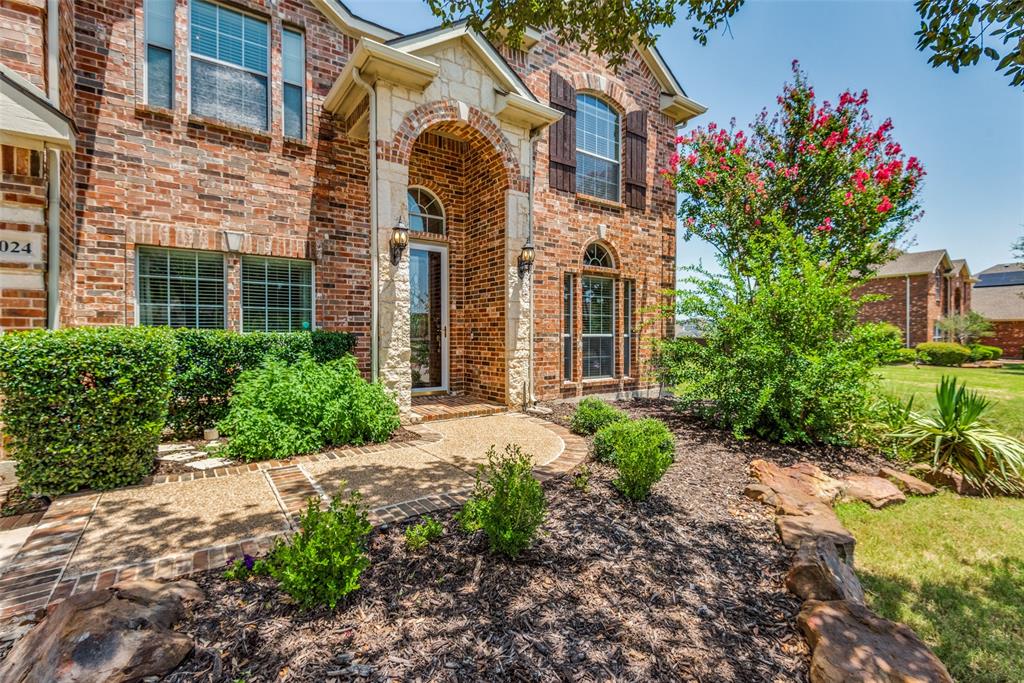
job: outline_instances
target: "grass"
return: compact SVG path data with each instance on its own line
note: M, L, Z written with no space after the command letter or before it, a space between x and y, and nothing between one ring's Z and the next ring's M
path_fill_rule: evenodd
M857 539L856 570L868 595L869 606L886 618L908 624L931 646L956 680L984 683L1024 681L1024 500L1005 498L962 498L946 492L930 498L911 498L905 504L876 511L861 503L840 505L837 509L840 519Z
M993 400L993 404L986 415L993 426L1012 436L1024 439L1024 364L1007 365L1000 369L976 368L951 368L904 365L883 367L880 371L883 389L905 400L915 395L915 410L928 412L934 408L935 400L934 390L943 375L953 375L973 389Z

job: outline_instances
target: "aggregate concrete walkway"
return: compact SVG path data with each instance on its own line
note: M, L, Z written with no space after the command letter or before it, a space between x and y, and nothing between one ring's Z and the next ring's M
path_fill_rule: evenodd
M78 592L109 586L123 579L148 577L171 578L227 564L229 559L267 551L277 536L294 528L296 517L310 497L327 498L358 489L375 525L462 504L472 488L477 465L485 461L490 445L499 450L514 442L534 457L536 476L543 480L566 472L587 457L587 443L558 425L524 414L508 413L410 426L419 437L413 441L338 450L290 459L227 467L180 475L157 476L147 484L99 493L87 492L56 499L0 577L0 620L31 611Z

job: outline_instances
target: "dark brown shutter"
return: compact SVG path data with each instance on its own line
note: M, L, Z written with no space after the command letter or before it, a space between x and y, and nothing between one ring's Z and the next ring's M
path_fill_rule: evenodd
M549 184L554 189L575 193L576 189L576 92L574 87L555 72L550 73L550 103L553 108L563 113L563 117L549 127Z
M630 208L644 210L646 194L647 148L647 112L642 110L627 113L626 117L625 154L625 204Z

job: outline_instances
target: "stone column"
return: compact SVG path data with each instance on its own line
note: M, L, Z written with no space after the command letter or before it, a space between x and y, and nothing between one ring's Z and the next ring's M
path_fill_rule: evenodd
M410 321L409 317L410 293L409 249L405 250L397 266L391 263L389 242L393 228L402 214L408 187L408 167L402 164L378 159L378 228L379 320L378 324L379 348L379 379L393 394L403 415L411 411L410 336Z
M506 385L506 400L510 406L523 407L529 400L532 366L531 358L532 344L530 311L533 271L520 278L518 271L518 259L522 248L529 236L529 216L531 208L528 193L510 190L506 194L505 267L506 277L506 336L505 347L507 372Z

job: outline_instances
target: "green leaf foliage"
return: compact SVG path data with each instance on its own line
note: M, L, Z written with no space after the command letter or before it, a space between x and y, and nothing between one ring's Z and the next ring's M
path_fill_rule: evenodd
M916 346L917 355L921 361L929 365L946 366L958 366L971 360L972 353L969 348L957 343L945 342L924 342Z
M70 493L83 488L104 489L137 483L151 472L167 410L175 352L171 333L160 328L72 328L53 331L41 330L0 335L0 395L4 396L0 415L22 489L30 492L49 495Z
M592 435L605 426L614 422L627 419L626 413L595 397L587 397L580 402L571 419L570 428L574 433L582 435Z
M300 531L287 540L278 542L265 564L266 572L279 582L281 589L295 600L300 607L307 609L323 605L333 609L342 598L360 587L359 578L370 562L367 553L367 538L372 529L365 510L359 503L359 495L354 493L347 502L338 497L334 499L328 509L321 509L319 500L311 498L299 521Z
M243 372L236 382L227 416L217 425L230 439L226 450L230 457L251 461L285 457L320 450L328 446L356 445L387 440L399 426L398 406L381 385L368 383L360 374L354 358L350 356L319 364L311 356L301 356L293 365L277 359L267 360L261 368Z
M642 418L644 419L619 421L608 425L598 431L594 440L595 458L601 462L615 464L619 453L629 448L640 446L646 449L661 451L669 456L671 460L674 456L675 444L674 437L664 422L653 418Z
M997 360L1001 358L1003 353L1002 349L998 347L980 344L973 344L969 346L971 353L970 361L974 362L979 361Z
M444 528L442 524L431 516L425 516L422 521L414 525L407 527L405 531L405 539L406 545L409 550L416 551L420 550L428 546L432 542L442 536L444 532Z
M916 33L918 50L932 50L928 62L934 67L946 66L957 74L962 67L976 65L982 56L996 63L996 72L1004 72L1013 87L1024 86L1024 5L1018 0L917 0L916 8L921 18L921 25Z

